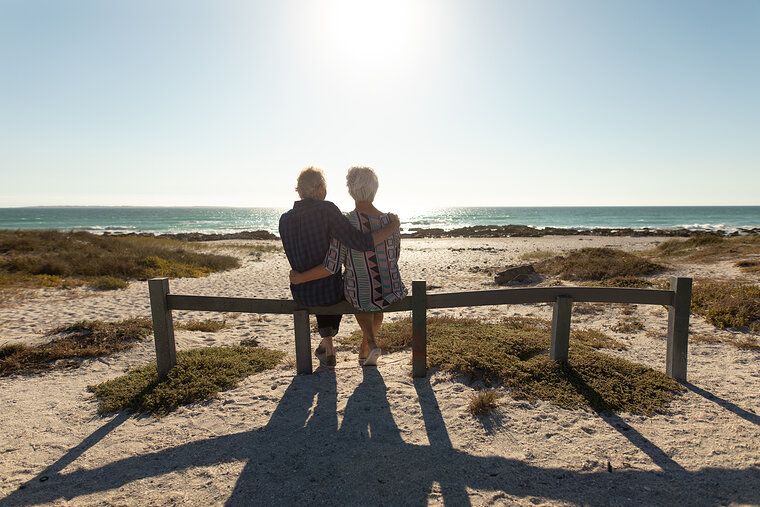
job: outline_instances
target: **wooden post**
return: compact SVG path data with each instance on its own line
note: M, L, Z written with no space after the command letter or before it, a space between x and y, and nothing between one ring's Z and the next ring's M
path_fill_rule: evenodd
M307 310L294 311L295 344L296 354L296 366L297 374L312 374L311 344L309 322L309 314Z
M550 350L550 359L559 362L566 362L568 358L570 329L571 313L573 299L568 296L558 296L554 304L551 335Z
M169 278L155 278L148 281L155 344L158 376L162 379L166 377L171 369L176 363L176 352L172 314L167 303L167 296L169 292Z
M422 280L415 280L412 284L412 373L413 377L426 377L427 373L426 352L426 281Z
M689 325L692 289L692 278L672 277L670 289L674 292L673 305L669 306L666 363L666 375L680 381L686 381Z

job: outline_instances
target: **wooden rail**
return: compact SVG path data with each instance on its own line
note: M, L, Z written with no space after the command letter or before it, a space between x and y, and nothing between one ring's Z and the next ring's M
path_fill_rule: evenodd
M427 374L426 353L426 310L430 309L510 304L554 303L550 348L550 359L557 361L567 361L568 355L572 302L623 303L661 305L669 307L666 361L666 373L677 380L686 381L688 336L692 283L690 278L672 277L669 290L591 287L556 287L520 288L456 293L426 294L426 281L413 281L412 295L386 308L384 312L412 311L412 368L414 377L423 377ZM335 305L319 307L303 307L289 299L262 299L170 294L168 278L149 279L149 289L159 377L165 377L176 362L172 311L176 310L254 313L290 314L294 316L296 367L299 374L312 372L309 314L349 314L362 313L345 301Z

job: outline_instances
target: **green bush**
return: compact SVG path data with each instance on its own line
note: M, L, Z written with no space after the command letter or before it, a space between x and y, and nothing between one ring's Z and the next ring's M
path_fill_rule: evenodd
M238 346L234 347L213 347L177 352L177 363L164 380L159 380L155 362L131 371L125 375L88 388L99 401L98 413L107 413L125 409L133 412L153 414L160 417L165 415L183 405L204 401L213 397L219 392L233 387L243 378L254 373L276 366L285 354L280 351Z

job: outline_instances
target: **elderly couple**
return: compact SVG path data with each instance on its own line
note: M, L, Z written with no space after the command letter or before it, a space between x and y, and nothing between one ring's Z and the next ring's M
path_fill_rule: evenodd
M323 170L309 166L298 175L296 190L301 200L295 202L293 208L280 217L279 230L284 249L292 269L290 273L291 289L294 300L303 306L322 306L334 304L346 299L357 309L368 313L356 313L355 317L363 333L363 337L358 360L365 366L374 366L382 352L374 339L383 319L382 310L392 303L406 296L407 291L401 280L397 263L400 250L399 220L396 215L379 211L372 204L378 188L378 180L374 171L367 167L351 167L346 176L349 194L355 201L355 210L344 215L333 203L325 200L327 190ZM316 351L317 355L324 354L324 363L329 366L335 366L335 351L332 338L337 334L342 315L315 315L322 340Z

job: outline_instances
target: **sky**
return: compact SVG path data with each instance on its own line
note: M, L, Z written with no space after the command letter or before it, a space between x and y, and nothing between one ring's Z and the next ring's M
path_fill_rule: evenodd
M40 205L290 206L297 197L294 188L298 172L311 164L326 170L329 199L348 209L352 203L345 188L345 171L354 164L373 167L381 180L376 207L391 211L430 206L674 205L760 205L760 1L644 0L385 0L374 2L355 0L200 1L0 0L0 207Z

